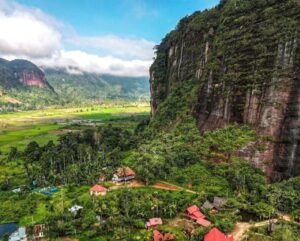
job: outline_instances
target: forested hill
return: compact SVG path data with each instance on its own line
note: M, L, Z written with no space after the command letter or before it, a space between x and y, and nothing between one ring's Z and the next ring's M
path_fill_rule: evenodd
M46 78L54 88L58 95L63 96L67 102L77 102L79 103L86 100L92 100L96 101L100 99L105 100L127 99L128 100L148 100L150 95L149 90L149 82L148 77L123 77L108 75L104 75L89 73L75 74L71 74L62 69L45 69Z
M25 110L34 109L40 109L48 106L81 105L98 103L102 101L106 101L119 99L131 101L140 101L149 99L149 82L147 77L122 77L89 73L75 74L71 74L63 69L45 69L43 70L27 60L17 60L9 61L0 58L0 112L7 111Z
M31 86L42 88L47 88L53 92L53 88L48 83L42 70L31 62L26 60L18 59L12 61L8 61L4 59L0 58L0 85L2 88L7 90L11 88L17 88L22 89L21 87L25 88Z
M151 125L157 128L171 128L184 120L186 116L194 116L199 131L208 131L217 128L222 128L230 123L246 124L257 131L265 139L252 142L246 147L239 151L239 155L253 163L275 179L288 177L300 174L300 39L300 8L299 1L293 0L223 0L218 6L210 10L195 13L182 19L174 30L168 34L157 47L157 56L151 68L150 75L152 118Z

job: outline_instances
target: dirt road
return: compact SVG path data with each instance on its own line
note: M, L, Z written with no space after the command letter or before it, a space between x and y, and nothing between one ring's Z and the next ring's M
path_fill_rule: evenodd
M158 182L154 184L149 186L150 187L158 189L160 189L172 191L182 191L180 190L187 192L196 194L196 192L192 190L186 189L172 184L165 182ZM146 187L144 186L146 185L141 182L135 180L127 183L126 184L124 183L115 184L114 186L110 187L110 189L118 189L126 186L127 187Z
M253 227L258 227L265 226L269 224L269 220L267 220L265 221L259 222L252 224L245 222L237 222L233 231L230 235L232 235L233 236L235 241L241 241L246 238L246 234L249 229ZM291 217L288 215L283 215L281 218L286 221L291 221ZM278 219L273 219L273 222L277 223Z

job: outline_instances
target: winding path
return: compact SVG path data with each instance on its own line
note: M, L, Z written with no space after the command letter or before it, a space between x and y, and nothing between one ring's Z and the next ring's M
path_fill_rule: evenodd
M198 193L192 190L183 188L167 182L166 182L161 181L147 187L152 187L153 188L166 190L173 191L184 191L190 193L196 194ZM112 189L110 190L118 189L124 187L146 187L146 185L144 183L134 180L136 181L132 181L125 184L124 183L116 184L113 186L108 189Z

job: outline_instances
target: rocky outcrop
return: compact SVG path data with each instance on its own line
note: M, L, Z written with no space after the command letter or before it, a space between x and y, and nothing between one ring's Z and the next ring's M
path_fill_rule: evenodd
M300 152L298 144L300 140L300 102L299 65L300 31L300 7L296 0L273 0L263 1L243 0L228 0L222 2L218 7L202 13L198 12L181 20L176 29L166 36L162 42L157 48L157 57L150 70L151 96L151 105L154 118L160 106L173 90L188 82L196 83L198 99L191 108L191 112L196 119L200 130L205 131L222 127L233 122L251 125L263 136L268 136L269 141L264 142L264 150L253 148L260 143L252 143L239 154L264 170L275 178L283 178L300 174Z
M47 81L45 77L45 75L42 70L32 63L26 60L14 60L9 62L9 64L13 70L14 71L14 75L18 78L20 83L25 86L32 86L40 88L48 87L53 90L52 88Z
M29 86L29 87L33 86L39 88L48 88L53 91L53 89L46 80L45 75L42 70L35 65L29 61L25 60L18 60L8 61L0 58L0 85L4 88L16 88L21 85L22 86Z

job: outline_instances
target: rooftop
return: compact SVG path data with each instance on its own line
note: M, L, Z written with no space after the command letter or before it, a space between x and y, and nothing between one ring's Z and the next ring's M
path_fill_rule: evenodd
M90 190L90 191L95 192L105 192L108 190L106 188L100 185L97 184L93 186Z
M135 174L135 173L131 168L127 167L120 167L122 168L118 168L117 172L117 176L120 177L134 176Z
M205 234L204 241L234 241L233 237L231 236L227 236L219 230L216 228L211 229L206 235Z

